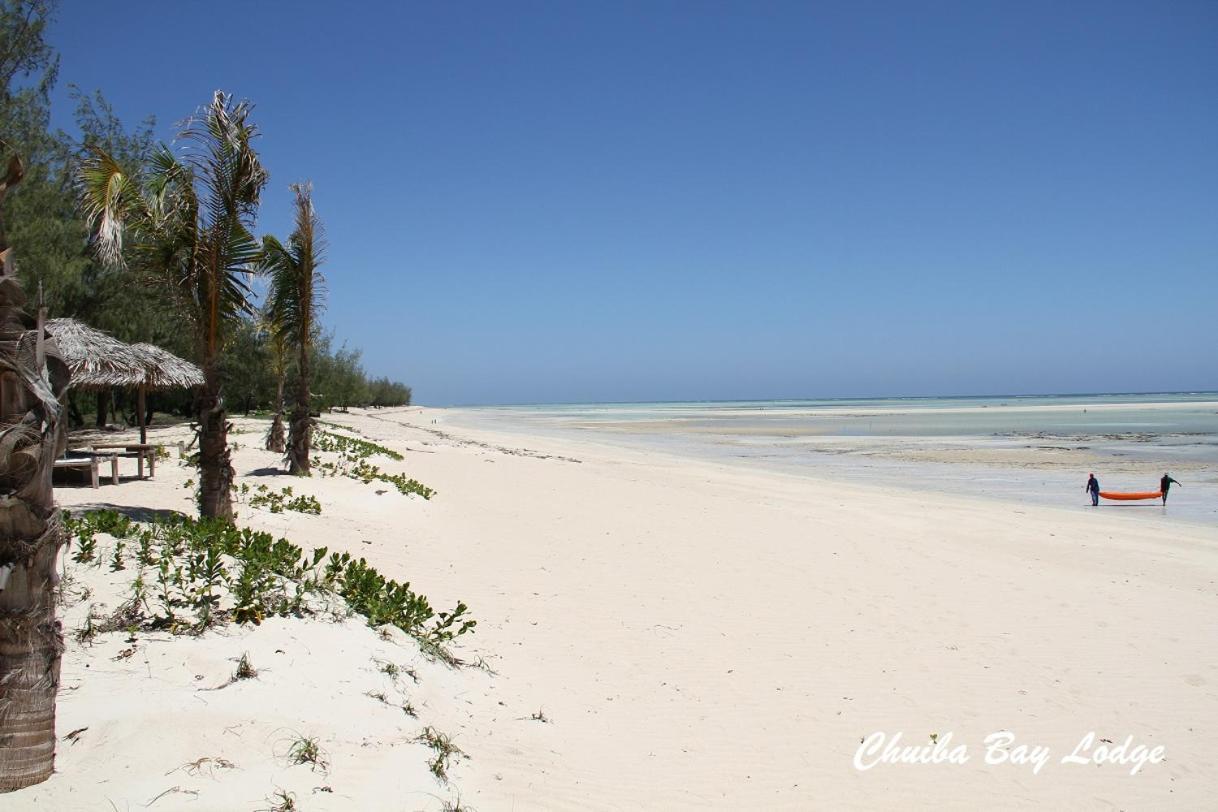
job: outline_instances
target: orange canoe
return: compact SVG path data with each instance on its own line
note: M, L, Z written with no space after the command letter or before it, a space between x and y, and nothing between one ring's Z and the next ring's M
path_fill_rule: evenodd
M1140 500L1157 499L1162 497L1162 491L1150 492L1112 492L1100 491L1099 496L1111 500Z

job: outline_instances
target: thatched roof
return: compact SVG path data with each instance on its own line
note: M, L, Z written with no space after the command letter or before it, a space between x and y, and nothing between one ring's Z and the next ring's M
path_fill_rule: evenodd
M158 347L148 344L128 345L103 332L71 318L48 320L46 329L55 339L61 354L71 373L70 386L75 388L128 387L146 385L150 388L186 388L201 385L204 379L198 367Z
M199 367L155 345L144 343L138 343L131 346L145 358L148 371L147 386L153 389L190 388L201 386L204 382L203 374Z
M61 355L71 371L71 385L80 388L115 386L125 387L137 385L144 379L146 371L139 355L132 346L118 340L108 334L70 318L48 320L46 327L48 331L55 339Z

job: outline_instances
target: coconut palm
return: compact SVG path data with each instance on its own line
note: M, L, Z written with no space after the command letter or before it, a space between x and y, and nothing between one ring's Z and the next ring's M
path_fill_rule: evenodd
M248 102L234 103L231 96L217 90L209 106L187 122L180 136L185 146L180 160L167 146L156 149L148 167L138 177L127 174L112 157L99 148L92 148L78 175L83 210L94 232L94 248L103 261L131 267L161 285L196 342L197 358L206 380L196 399L199 440L199 510L203 517L231 518L231 466L220 364L222 348L241 316L252 313L248 277L261 249L251 230L267 175L251 145L257 129L247 121L252 108Z
M313 207L311 184L294 184L291 188L295 196L295 227L286 246L273 236L265 236L259 269L270 277L267 308L276 331L296 354L296 383L290 420L287 460L291 474L308 476L310 469L310 361L316 324L320 315L324 280L318 269L323 262L325 245L322 226Z
M65 537L54 503L51 479L54 462L67 444L62 430L60 401L68 382L67 368L42 330L43 312L35 325L21 310L25 301L0 217L0 793L43 782L53 773L55 742L55 706L63 644L60 625L55 616L56 561ZM0 172L0 208L7 190L22 180L23 166L15 155ZM0 159L6 152L6 144L0 140Z
M283 419L285 386L289 361L289 354L285 335L271 326L267 342L270 352L270 368L275 377L277 387L273 420L266 437L265 446L266 450L282 454L286 451L286 443Z

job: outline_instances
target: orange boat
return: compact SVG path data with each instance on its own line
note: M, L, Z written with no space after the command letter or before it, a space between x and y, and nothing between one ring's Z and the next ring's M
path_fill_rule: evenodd
M1127 501L1140 500L1158 499L1162 497L1162 491L1150 492L1118 492L1100 491L1099 496L1106 499Z

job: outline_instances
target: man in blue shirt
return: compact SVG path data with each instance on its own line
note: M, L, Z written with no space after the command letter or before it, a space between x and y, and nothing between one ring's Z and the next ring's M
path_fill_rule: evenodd
M1093 507L1098 505L1099 492L1100 488L1099 483L1094 474L1095 473L1090 473L1085 487L1091 498Z

